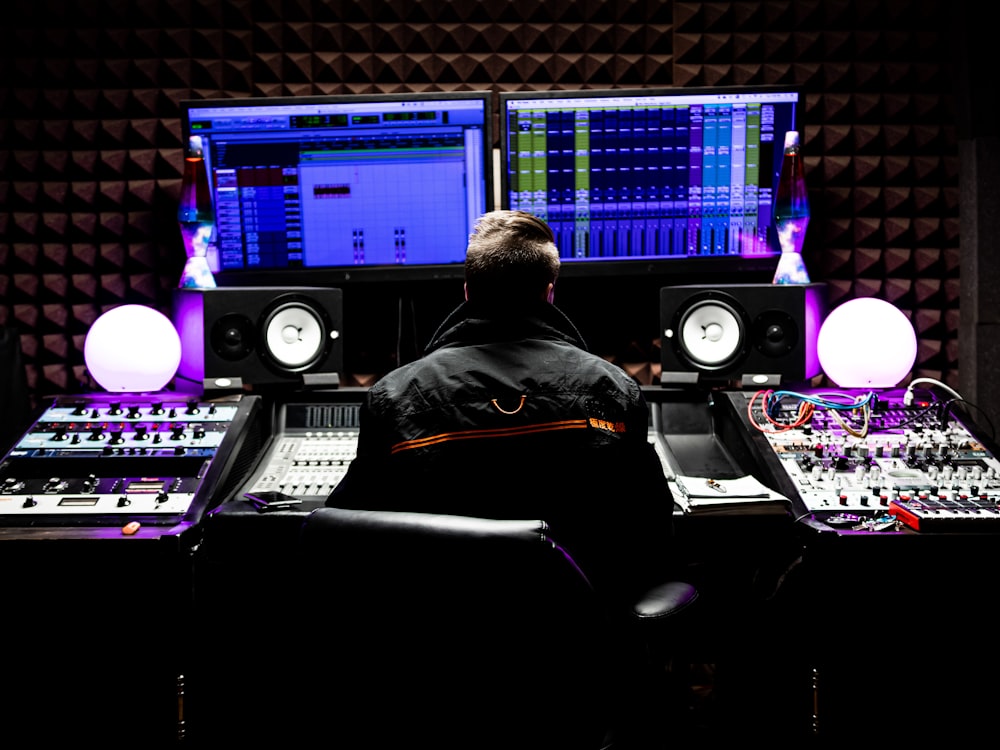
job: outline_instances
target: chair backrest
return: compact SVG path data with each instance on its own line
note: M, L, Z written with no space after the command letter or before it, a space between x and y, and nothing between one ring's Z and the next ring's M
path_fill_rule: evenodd
M323 719L329 735L346 748L396 748L421 744L437 748L600 748L610 721L609 695L617 691L613 643L607 619L588 581L567 552L548 536L544 521L499 520L415 513L321 508L307 516L301 532L302 567L298 592L311 637L300 660L303 691L309 685L308 712Z

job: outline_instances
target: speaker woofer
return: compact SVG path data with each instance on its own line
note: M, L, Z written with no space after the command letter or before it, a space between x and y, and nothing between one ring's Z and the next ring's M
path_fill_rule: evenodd
M692 300L691 304L678 311L677 322L667 334L672 334L678 356L700 369L711 371L730 368L745 356L748 341L746 316L741 307L721 294L708 293L701 299Z
M317 309L309 307L297 301L280 304L268 314L262 325L263 336L267 353L276 366L286 371L295 372L305 370L321 358L324 352L324 345L328 338L328 328Z

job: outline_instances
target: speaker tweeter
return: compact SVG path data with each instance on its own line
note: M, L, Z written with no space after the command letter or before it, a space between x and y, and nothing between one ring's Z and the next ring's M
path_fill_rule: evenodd
M244 315L236 313L230 313L223 316L211 326L210 343L213 352L224 361L238 362L248 356L256 347L256 333L254 323Z

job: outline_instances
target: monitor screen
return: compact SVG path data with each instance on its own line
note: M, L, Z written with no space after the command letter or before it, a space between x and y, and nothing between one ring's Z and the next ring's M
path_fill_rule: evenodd
M385 273L421 269L434 275L452 270L460 276L469 234L478 215L493 208L492 95L489 91L194 100L181 102L184 143L190 135L201 135L212 185L216 222L216 278L220 285L292 283L340 283L355 278L385 278Z
M500 92L500 206L528 211L545 219L555 231L563 262L562 275L618 272L730 271L773 270L780 251L772 225L772 198L777 184L786 130L800 130L800 95L794 88L756 87L679 88Z

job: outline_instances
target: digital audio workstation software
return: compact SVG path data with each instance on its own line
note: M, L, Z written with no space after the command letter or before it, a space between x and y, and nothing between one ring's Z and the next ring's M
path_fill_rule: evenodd
M772 222L772 200L779 174L785 131L798 129L799 93L792 89L752 88L609 90L500 93L502 153L501 191L503 207L525 210L544 218L555 230L564 260L582 262L601 259L733 256L752 257L773 256L779 251L775 240L768 237Z
M489 91L433 94L389 94L182 101L183 135L201 135L212 181L221 271L462 263L468 238L477 217L492 206L492 174L491 101Z

